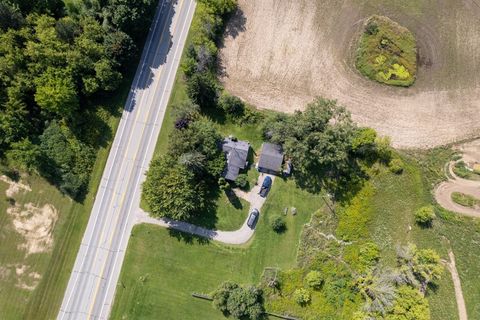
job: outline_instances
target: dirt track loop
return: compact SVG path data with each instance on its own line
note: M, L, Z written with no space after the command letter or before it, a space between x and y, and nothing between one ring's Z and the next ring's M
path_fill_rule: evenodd
M470 0L440 2L421 0L390 1L382 0L299 0L295 1L273 0L239 0L240 10L230 23L221 53L223 81L228 90L258 107L288 112L301 109L317 95L337 100L351 111L354 119L361 125L371 126L383 134L391 136L395 147L429 147L480 135L480 27L480 7ZM419 69L417 81L411 88L397 88L385 86L363 78L353 67L354 48L364 20L372 14L385 15L410 29L416 35L419 51Z

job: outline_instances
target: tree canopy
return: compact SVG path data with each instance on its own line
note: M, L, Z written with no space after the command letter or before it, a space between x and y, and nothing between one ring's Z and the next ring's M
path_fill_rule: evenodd
M237 319L248 319L253 320L262 319L264 311L263 304L262 291L254 286L247 287L243 287L233 282L225 282L213 292L213 304L215 308Z
M38 172L59 186L61 190L75 198L79 196L79 190L86 190L97 144L76 133L94 131L84 128L93 124L77 119L88 119L90 114L95 114L99 97L108 97L110 92L117 89L122 79L122 73L135 54L135 42L142 39L148 29L157 2L153 0L124 1L120 0L64 0L31 1L21 0L8 0L0 2L0 155L18 169ZM77 153L83 157L78 158Z

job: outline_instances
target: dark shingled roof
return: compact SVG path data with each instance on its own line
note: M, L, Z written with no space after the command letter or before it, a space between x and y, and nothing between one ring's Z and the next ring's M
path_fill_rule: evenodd
M283 159L283 151L281 146L276 144L268 143L263 143L261 153L258 164L258 168L260 171L265 170L276 172L280 172L282 167Z
M227 161L227 166L223 174L226 179L233 181L236 179L241 169L245 169L247 161L250 146L248 142L244 141L235 141L229 138L225 138L222 144L222 150L225 152Z

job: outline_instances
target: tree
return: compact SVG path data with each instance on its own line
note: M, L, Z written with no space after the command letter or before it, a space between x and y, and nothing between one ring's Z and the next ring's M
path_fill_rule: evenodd
M155 11L155 6L157 2L153 0L108 0L108 4L105 8L104 12L107 19L115 28L128 33L135 38L137 38L141 36L145 30L147 30L151 23L153 15L148 13Z
M376 312L384 315L393 304L395 296L395 289L393 285L393 282L389 274L378 269L370 269L367 273L358 276L355 282L355 286L365 300L365 304L364 309L369 312Z
M277 216L273 216L271 220L271 226L274 231L278 233L285 231L286 227L286 223L284 219L279 215L275 215Z
M389 312L386 317L387 320L430 320L430 311L427 299L420 294L416 289L406 286L400 286L396 292L396 298L394 304L392 308Z
M196 181L194 173L185 166L179 163L170 157L164 156L153 160L147 173L146 180L143 185L143 196L149 207L152 215L159 217L166 217L178 220L188 220L203 209L205 202L205 190L202 184Z
M293 294L293 298L296 303L302 306L304 306L310 303L311 299L311 292L304 288L298 288L300 289L296 289Z
M22 25L24 21L21 12L14 7L7 3L1 2L0 5L0 30L5 32L10 28L14 29L18 29Z
M68 16L60 19L56 22L55 28L58 38L67 43L72 44L73 44L75 38L79 36L81 34L81 30L80 26L77 21Z
M81 200L85 194L87 188L91 170L92 170L95 158L95 153L93 149L76 139L67 126L61 125L57 121L52 121L40 137L41 162L40 160L39 170L42 175L57 185L62 192L77 200Z
M323 278L322 274L318 271L316 270L312 270L306 275L305 280L309 287L314 289L316 290L320 289L323 283Z
M208 73L196 73L187 80L187 93L189 97L193 102L197 104L202 108L215 107L217 102L218 90L218 85L216 80L214 76Z
M36 87L35 100L40 107L46 111L57 115L64 118L68 118L72 115L73 111L77 109L79 104L75 85L71 75L68 70L49 67L46 72L36 79Z
M351 152L353 135L356 129L349 114L344 107L337 106L336 101L317 98L314 102L308 105L303 113L298 111L292 116L282 115L276 115L267 120L263 129L265 137L274 142L282 145L287 156L291 159L295 169L295 179L300 186L312 192L318 192L328 181L333 189L344 180L351 182L351 171L356 170L356 164L350 156Z
M29 171L33 171L38 168L41 155L41 151L39 146L34 144L27 138L20 141L12 143L11 149L7 151L6 156L10 165L17 169Z
M419 287L420 291L423 295L425 294L429 283L439 280L443 271L443 267L440 263L440 257L433 249L419 249L413 244L409 244L408 246L400 247L397 251L397 260L400 268L399 273L396 277L396 282L401 285L408 284L415 287Z
M104 38L105 52L108 57L122 65L131 60L136 51L136 47L131 37L126 33L118 30L116 31L112 31L107 33Z
M188 101L189 102L182 102L173 106L173 117L175 120L175 128L180 129L187 128L190 123L196 120L200 117L200 110L199 106Z
M206 120L199 120L192 123L183 130L176 130L171 133L170 138L170 144L168 154L175 159L178 159L182 154L196 152L203 154L205 161L203 168L205 168L205 173L216 179L220 176L224 169L225 165L225 157L220 147L220 145L222 138L212 123Z
M433 206L429 205L431 206L426 206L422 207L415 212L415 220L417 224L424 226L431 226L432 223L434 218L435 218L435 214Z
M96 80L97 78L100 85L100 88L106 91L112 91L118 88L118 84L119 86L122 76L119 72L115 70L113 65L108 59L102 59L98 61L94 65Z
M225 282L212 293L214 307L227 315L230 315L237 319L249 319L254 320L261 319L264 313L262 291L254 286L246 287L242 287L235 283L231 282Z
M223 109L226 114L230 117L234 119L236 119L241 118L244 114L245 109L245 105L243 101L239 98L235 96L230 95L226 93L224 93L219 99L218 103L221 109Z

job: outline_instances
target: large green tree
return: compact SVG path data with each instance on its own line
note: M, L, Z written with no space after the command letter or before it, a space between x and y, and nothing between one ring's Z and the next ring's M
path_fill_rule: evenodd
M79 105L78 97L74 81L69 70L49 67L40 77L36 79L36 87L35 100L40 107L46 111L57 115L64 118L69 118Z
M249 319L254 320L261 319L264 313L262 291L254 286L247 287L243 287L233 282L225 282L213 292L213 304L215 308L237 319Z
M297 111L294 115L275 115L268 120L264 126L264 135L271 141L282 145L287 156L291 159L295 169L295 176L297 183L313 192L318 192L328 182L339 182L351 179L350 171L355 167L355 159L351 158L352 142L356 128L352 121L349 113L344 107L338 106L335 101L318 98L307 106L304 112Z
M185 166L168 156L164 156L153 160L150 165L146 180L143 185L143 196L147 203L153 215L159 217L166 217L178 220L189 220L197 214L203 209L205 201L205 187L196 181L194 173Z

